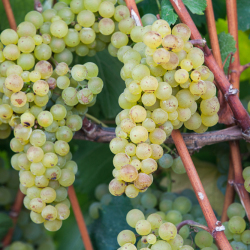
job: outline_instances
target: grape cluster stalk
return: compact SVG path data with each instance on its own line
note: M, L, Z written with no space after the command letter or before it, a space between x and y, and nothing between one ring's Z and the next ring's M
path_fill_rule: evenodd
M218 121L219 102L216 96L216 88L213 82L214 78L213 74L204 64L204 55L202 50L194 47L189 40L191 32L188 26L181 23L176 25L171 29L168 23L164 20L155 20L149 15L151 23L147 23L146 27L137 26L136 38L132 33L134 28L127 26L125 31L135 43L133 47L125 45L118 50L117 57L124 65L120 72L126 86L118 101L120 106L123 110L116 116L116 137L110 143L110 149L115 155L113 161L114 167L113 174L115 178L110 183L109 187L112 194L118 196L124 193L131 198L136 197L139 192L144 192L153 182L152 173L157 170L157 162L163 155L163 150L161 146L174 129L179 129L184 125L188 130L193 130L197 133L203 133L210 127L215 125ZM176 165L176 172L183 173L185 169L182 163Z

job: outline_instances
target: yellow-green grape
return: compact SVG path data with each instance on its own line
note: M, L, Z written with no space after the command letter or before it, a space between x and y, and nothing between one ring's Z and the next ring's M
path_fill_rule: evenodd
M136 145L132 143L128 143L125 148L125 153L129 156L134 156L136 153Z
M188 108L177 108L178 116L178 120L184 122L188 120L191 116L191 110Z
M124 118L121 122L120 126L123 131L127 133L131 133L130 132L132 129L133 128L136 126L135 121L134 123L131 119L127 118L125 120Z
M203 231L198 232L195 237L195 243L198 247L202 248L209 247L211 246L213 242L213 238L210 233L206 232L208 231L201 230Z
M190 130L194 130L198 129L201 125L202 122L201 117L196 111L188 120L184 122L184 126Z
M146 118L142 123L142 126L146 128L148 132L152 132L156 127L156 125L154 121L150 118Z
M201 112L205 115L212 115L217 114L218 110L219 112L220 105L217 97L212 97L212 98L204 100L201 101L200 106Z
M136 232L140 235L148 235L151 231L151 224L146 220L139 220L136 224L135 228Z
M183 50L188 53L188 51L189 53L192 48L193 48L193 44L192 43L187 41L187 42L184 43L184 45Z
M138 190L133 184L131 184L127 186L125 190L125 192L126 196L130 198L134 198L138 196L139 192L139 188Z
M11 104L16 107L20 107L20 108L24 106L27 102L27 97L25 93L21 91L19 92L13 93L11 96Z
M124 166L130 163L131 159L130 161L130 158L127 154L123 153L119 153L115 155L113 159L113 164L116 169L119 170L123 167L121 166Z
M164 240L168 241L173 239L175 238L177 234L177 230L174 224L173 224L169 222L165 222L167 223L163 223L160 227L158 232L159 232L160 237Z
M43 218L47 221L52 221L56 219L57 217L57 210L54 206L50 205L48 205L42 210L41 214Z
M35 183L35 176L29 171L24 171L20 173L20 182L23 186L28 187L30 187L34 185Z
M59 182L61 186L66 187L67 187L73 184L75 180L75 176L73 172L71 170L67 169L62 169L60 179L59 177Z
M149 134L149 138L152 143L155 144L159 144L159 145L163 143L166 139L166 133L164 132L165 131L159 128L157 128Z
M152 76L148 76L144 77L141 81L140 84L142 91L150 93L150 92L154 92L157 88L158 86L158 82L156 78Z
M109 190L112 195L117 196L121 196L125 191L126 186L124 181L115 179L113 179L109 184Z
M150 157L152 153L152 149L151 146L146 143L142 143L138 145L137 144L136 151L136 156L140 159L146 159Z
M37 224L41 224L41 223L45 222L45 219L41 216L42 215L33 211L30 212L30 217L33 222Z
M12 151L16 153L22 152L24 148L24 147L16 138L12 138L12 140L10 142L10 146Z
M173 49L173 52L179 53L178 52L183 52L183 54L181 53L182 56L184 53L186 56L186 52L183 51L184 43L183 39L177 36L176 39L177 37L177 44L176 48ZM178 55L179 59L180 59L180 58Z
M168 113L162 109L160 108L156 109L152 112L152 114L151 116L152 120L156 123L154 124L160 125L164 124L168 119Z
M171 29L168 23L164 23L166 24L160 24L162 25L158 26L156 30L161 36L163 38L166 36L171 34Z
M201 115L202 122L205 126L209 127L213 126L218 123L219 118L217 113L215 114L210 116L202 114Z
M170 244L165 241L161 240L157 240L159 241L156 241L156 243L152 245L151 249L153 250L164 249L168 250L172 249L170 245Z
M28 160L27 155L28 154L22 153L17 157L17 163L19 168L23 170L28 170L32 171L30 170L31 164L32 163Z
M187 71L191 71L193 67L192 61L188 59L183 59L180 63L180 65L181 69L185 69Z
M141 168L141 161L138 159L133 159L130 164L134 166L137 170L140 170Z
M157 229L159 229L163 222L162 218L161 217L161 216L156 213L152 213L154 214L149 215L147 219L147 220L151 225L152 230Z
M196 82L192 82L189 87L190 92L194 95L199 96L201 96L205 94L207 89L207 85L205 81L199 80L201 81Z
M17 44L18 40L18 37L17 32L11 29L5 29L1 34L1 41L5 46L11 44ZM21 23L18 27L17 31L18 30L20 33L20 26L23 24Z
M125 139L121 138L116 138L112 139L109 146L112 153L116 154L119 153L125 153L125 148L128 143L129 142Z
M48 111L43 111L40 113L39 114L37 118L38 124L43 127L47 127L51 125L53 121L53 117L51 113Z
M11 107L9 106L11 105L5 104L1 104L0 107L0 118L4 119L8 119L11 118L12 114L13 116L13 111Z
M126 165L121 167L120 174L121 177L123 181L127 182L131 182L135 180L138 176L138 172L136 168L133 166L129 164Z
M154 61L153 57L151 56L146 56L146 64L151 67L156 67L157 65Z
M37 213L41 213L43 209L44 209L46 205L44 201L40 198L35 198L31 200L30 203L30 210L31 210Z
M131 92L127 89L128 88L124 89L124 95L127 101L132 102L136 102L140 99L141 95L142 94L135 94L137 95L131 94Z
M140 64L138 65L134 68L132 72L132 76L133 80L141 81L145 76L150 76L150 72L149 68L145 65Z
M61 220L57 220L57 219L53 221L46 221L45 219L44 226L48 231L57 231L61 228L62 224L62 221Z
M119 5L115 8L114 19L118 22L119 22L125 18L129 17L130 15L129 8L128 10L127 6Z
M178 113L175 109L175 111L171 112L168 113L168 120L173 121L171 120L176 120L178 117Z
M3 50L3 54L4 58L8 59L9 60L13 61L17 60L20 56L20 52L17 46L13 44L10 44L6 46L5 47Z
M143 42L149 47L154 49L155 48L159 47L161 45L162 41L161 35L158 32L154 31L148 31L148 32L144 34L143 38Z
M146 141L148 138L148 131L142 126L137 126L133 128L130 133L130 138L132 142L138 144L136 143L141 143Z
M172 70L176 68L177 67L179 63L179 59L177 55L173 52L169 52L170 54L170 58L168 62L161 65L164 69L168 70Z
M77 22L82 26L86 28L88 28L92 26L95 22L95 15L89 10L82 10L82 11L78 13L77 18Z
M176 237L168 242L173 250L175 249L179 249L183 246L183 242L184 242L182 237L178 234L177 233Z
M23 80L20 76L16 74L13 74L9 76L5 79L5 87L9 90L13 91L15 94L15 92L19 92L23 87Z
M196 82L201 80L201 75L199 71L195 70L194 71L193 70L191 74L191 78L193 81L197 81Z
M141 99L144 106L153 106L156 102L156 97L154 93L146 92L148 93L145 93L143 94Z
M152 244L156 243L157 238L156 237L154 234L149 234L147 237L147 242L150 244Z
M157 163L154 159L150 158L146 159L145 158L142 162L141 171L146 174L150 174L156 171L157 169Z
M43 158L42 163L46 168L50 168L56 166L58 162L58 157L55 153L51 152L46 152L48 153L45 153Z
M143 41L143 31L144 31L143 27L139 26L134 26L131 31L130 34L130 38L131 38L133 42L139 43Z
M176 36L181 37L185 42L188 41L191 35L191 33L190 29L186 24L180 23L176 25L175 25L172 30L172 34Z
M187 108L191 106L194 101L194 97L192 93L188 90L184 89L182 90L180 90L176 95L176 97L178 101L178 106L182 108Z
M135 106L133 106L129 111L129 116L131 120L137 123L143 122L146 118L147 112L146 114L146 109L141 106L137 105Z
M214 85L215 84L209 81L204 81L206 85L206 89L205 93L201 95L201 98L204 99L209 99L215 96L216 94L216 86Z
M26 53L31 53L35 48L35 42L33 38L29 36L25 36L27 37L21 37L18 41L18 47L21 52Z
M136 95L136 94L140 94L142 91L141 86L140 88L140 83L136 81L133 81L133 80L129 83L128 87L128 91L129 89L130 93Z
M163 154L163 150L161 146L157 144L152 144L150 145L152 149L152 151L151 158L157 160L161 158Z
M130 49L126 51L123 55L123 63L125 64L131 61L132 60L137 61L138 63L138 65L141 60L141 58L140 53L133 49Z
M46 137L45 133L41 130L37 129L39 130L34 130L31 134L30 139L29 137L30 141L30 145L31 144L34 146L39 147L43 146L46 141Z
M119 22L118 26L120 31L125 34L130 34L132 29L136 26L135 20L133 18L129 17L123 19Z
M200 67L196 68L196 71L200 72L201 76L201 80L207 80L207 79L210 75L210 71L207 66L201 65L203 66L198 66Z
M55 207L57 211L57 219L60 220L64 220L68 218L70 214L70 212L69 208L66 204L62 203L60 203L55 206Z
M175 72L175 76L173 77L175 77L175 81L179 83L180 84L182 84L186 82L187 80L188 82L189 76L188 71L184 69L180 69Z
M41 45L43 41L42 36L38 35L34 35L36 36L33 36L34 41L36 46Z
M167 63L170 59L170 54L168 50L167 52L167 50L163 48L158 48L160 49L156 49L153 54L153 59L156 64L162 64Z
M135 228L136 224L139 220L144 220L145 218L144 214L140 211L142 210L137 209L133 209L129 211L126 216L126 220L129 226L132 226L130 227Z
M164 82L160 82L159 81L158 86L154 94L155 94L156 97L161 100L166 100L171 96L172 92L172 88L168 83Z
M145 49L145 53L146 57L149 56L153 56L156 50L155 48L151 48L147 46Z
M178 101L176 97L171 95L170 98L169 98L166 100L161 100L160 103L160 107L164 110L169 113L176 111L176 110L178 106Z
M9 76L13 74L16 74L22 77L23 69L18 65L13 65L9 67L8 66L6 73L7 76Z
M104 35L110 35L114 32L115 28L115 24L113 20L109 18L102 18L99 22L98 26L100 33L102 33Z
M30 170L33 175L40 176L45 174L46 169L42 163L40 162L36 163L31 163L30 168Z
M111 41L112 45L116 48L120 48L127 45L128 43L128 39L127 35L123 33L118 31L118 32L113 33L113 35L111 37Z
M117 241L120 246L122 246L126 244L126 243L130 243L135 244L136 240L135 234L132 231L128 230L124 230L120 232L117 237Z
M202 123L198 129L194 129L195 132L198 133L203 133L207 131L208 127L203 124Z
M45 187L47 188L42 189L40 193L40 198L46 203L50 203L54 201L56 197L56 192L53 188L49 187Z
M118 101L119 105L122 109L129 109L136 105L136 102L130 102L126 100L125 95L123 92L119 97Z
M177 48L178 42L178 40L176 36L172 35L169 35L165 36L162 40L162 46L166 49L170 51L172 51Z
M149 175L148 175L144 173L139 173L137 178L134 182L134 186L140 190L144 190L148 188L152 183L152 181Z
M30 71L29 78L32 82L35 82L41 79L41 75L39 71L32 71L31 73Z
M26 112L20 116L21 122L22 125L26 127L33 127L35 122L35 118L34 115L28 112Z
M193 48L189 51L187 55L187 59L190 59L192 61L194 69L195 68L196 68L200 66L204 63L204 54L202 50L198 48L194 47L196 48Z
M35 179L35 184L38 188L39 187L43 188L48 186L49 182L49 180L43 175L39 176L36 176Z
M33 146L29 148L27 152L27 156L29 160L30 161L36 163L40 162L40 160L41 162L44 156L44 153L42 149L39 147Z

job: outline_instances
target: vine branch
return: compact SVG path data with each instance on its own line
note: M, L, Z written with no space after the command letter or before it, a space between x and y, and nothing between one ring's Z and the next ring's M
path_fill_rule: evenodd
M71 202L73 211L79 228L84 245L86 250L93 250L92 244L90 239L86 225L81 210L73 185L71 185L70 187L69 185L68 192L69 198Z
M197 227L202 229L210 233L210 232L209 228L192 220L187 220L183 221L176 226L178 234L180 230L183 226L187 225L193 227Z
M4 7L8 20L9 24L11 29L16 30L17 28L16 22L14 16L9 0L2 0Z
M242 73L242 72L250 67L250 63L246 63L248 64L242 65L240 67L240 73Z

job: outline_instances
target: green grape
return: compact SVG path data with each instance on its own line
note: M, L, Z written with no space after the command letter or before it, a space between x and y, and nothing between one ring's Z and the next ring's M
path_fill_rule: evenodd
M33 198L30 202L30 209L35 212L37 213L41 213L42 212L46 205L44 201L42 199L38 198Z
M100 202L96 202L92 203L89 207L89 213L90 217L94 219L98 219L99 217L99 210L101 209L101 205Z
M10 142L10 146L12 151L16 153L22 152L24 148L24 147L20 142L20 141L15 138L13 138Z
M224 232L228 240L232 240L233 238L233 232L232 234L228 227L228 220L227 222L223 222L223 225L225 228Z
M83 66L85 66L87 71L86 79L89 80L94 77L97 77L98 73L98 66L94 63L90 62L85 63Z
M243 206L239 203L233 203L228 207L227 212L227 214L230 220L233 216L239 216L243 218L245 217L245 210Z
M141 203L144 208L148 209L153 208L155 207L157 203L157 199L155 195L154 194L146 193L142 195L141 199Z
M57 211L57 219L60 220L64 220L68 218L70 214L70 212L69 208L66 204L60 203L55 206L55 207Z
M201 101L200 106L201 112L205 115L210 116L215 114L219 111L220 105L217 97L212 97L212 98L204 100Z
M163 222L162 218L161 217L161 216L156 213L152 213L154 214L150 214L147 219L148 222L150 223L151 227L152 230L156 229L160 229L159 228Z
M250 241L250 230L245 230L241 235L241 239L242 243L249 245Z
M112 45L116 48L120 48L127 45L128 43L128 39L127 35L121 32L115 32L111 37L111 41Z
M234 234L240 234L244 231L246 227L246 223L244 219L242 217L238 216L234 216L232 217L231 217L228 223L228 227L230 231Z
M159 230L159 234L162 239L168 241L175 238L177 234L177 230L174 224L173 224L169 222L165 222L167 223L163 223L160 227Z
M33 211L31 211L30 216L31 219L34 223L39 224L43 223L45 220L41 215L42 214L37 213Z
M45 175L45 177L49 180L58 180L61 176L62 171L61 170L58 166L54 166L56 167L47 168L44 175Z
M100 32L104 35L110 35L114 32L115 28L115 24L113 20L109 18L102 18L99 22L98 27Z
M144 17L143 15L141 19L143 26L152 25L157 19L158 18L154 15L149 13L147 14L144 15Z
M36 163L40 162L43 159L44 155L43 150L39 147L33 146L29 148L27 152L27 157L29 161Z
M182 174L186 173L186 171L182 161L180 157L176 157L178 158L174 159L173 163L172 168L173 171L178 174Z
M148 235L151 231L151 226L150 222L149 222L146 220L139 220L136 224L135 228L136 232L140 235Z
M154 250L170 250L172 249L170 245L170 244L165 241L161 240L157 240L159 241L156 241L156 243L152 245L151 249Z
M127 186L125 190L125 192L126 196L130 198L134 198L138 196L139 192L139 188L138 190L133 184L131 184ZM134 164L133 166L138 170Z
M120 232L117 237L117 241L120 246L122 246L126 244L126 243L130 243L135 244L136 240L135 234L132 231L128 230L124 230Z
M58 231L60 229L62 225L62 221L60 220L55 219L54 221L45 221L44 223L44 227L49 231Z
M40 61L45 60L45 61L50 59L50 58L52 54L52 52L50 46L46 44L43 44L39 45L35 48L34 53L35 57Z
M181 247L180 250L194 250L194 248L188 245L185 245Z
M21 32L18 30L20 30L20 26L22 23L18 26L17 31L16 33L16 31L15 31L11 29L5 29L1 34L1 42L6 46L10 44L17 44L18 40L18 36L17 32L18 32Z
M183 245L183 238L178 234L177 233L176 237L168 242L170 245L172 250L179 250Z
M121 250L136 250L137 249L134 245L130 243L127 243L121 247Z
M125 187L125 182L123 181L118 180L114 179L109 183L109 190L111 194L115 196L119 196L122 195L125 191L126 185Z
M52 23L50 27L50 31L53 36L58 38L62 38L66 36L68 32L68 27L66 23L62 20L58 20L53 22Z
M28 187L32 187L35 183L35 176L29 171L24 171L20 173L20 182L23 186Z
M54 58L58 63L63 62L67 63L69 65L72 63L73 59L73 55L70 50L69 51L66 47L62 52L54 54Z
M118 22L119 22L124 19L130 16L130 14L129 9L125 6L119 5L115 8L114 19Z
M180 212L176 210L170 210L166 215L166 221L170 222L176 225L180 223L182 220L182 216Z
M172 210L173 204L172 206L173 202L171 200L167 199L163 199L160 203L159 205L160 211L167 212L171 210Z
M126 17L128 18L125 18L120 21L118 26L120 31L125 34L130 34L132 29L134 28L136 24L134 19L130 17Z
M231 244L233 250L247 250L247 246L241 242L232 241L230 244Z
M28 188L27 189L27 193L26 191L28 198L29 196L30 201L31 200L35 198L40 198L40 194L42 189L35 186L33 186Z
M126 220L129 225L130 226L134 228L135 228L136 224L139 220L144 220L145 218L144 214L139 210L137 209L133 209L131 210L127 213Z
M211 246L213 242L213 238L210 233L206 232L208 231L201 230L203 231L198 232L195 237L195 243L198 247L202 248L209 247Z
M190 234L190 230L188 226L189 225L186 225L180 228L182 229L179 230L179 234L182 238L183 239L187 239L188 238ZM183 218L184 220L184 215Z
M173 205L173 209L178 210L182 215L187 213L191 210L192 206L192 204L191 200L184 196L180 196L174 200Z
M34 130L31 134L30 138L28 139L30 139L30 143L34 146L39 147L43 146L46 141L46 137L45 133L41 130Z
M95 22L95 15L89 10L82 10L77 16L77 20L80 25L87 28L91 27Z
M67 25L71 24L74 20L75 19L75 15L71 10L70 8L66 7L61 9L60 9L57 14L57 15L61 17L63 21L65 21Z
M80 32L79 37L80 35L80 39L83 44L92 44L90 43L94 42L95 38L96 38L96 34L92 28L83 28Z
M250 178L250 167L249 166L245 168L244 169L242 173L244 180L246 180L249 176Z
M54 221L57 217L57 210L54 206L48 205L42 210L41 214L43 218L47 221Z
M208 127L214 126L216 123L217 125L217 123L219 119L218 114L216 114L209 116L202 114L201 113L201 117L203 125L204 125Z
M59 180L60 185L64 186L62 187L67 187L71 185L72 185L75 180L75 176L73 172L71 170L67 169L62 169L61 174L61 176Z
M51 41L49 45L52 51L52 52L57 53L61 53L65 48L65 42L62 38L58 38L53 36L51 39Z
M54 191L56 191L56 195L55 202L61 202L67 198L67 189L61 186L59 187Z

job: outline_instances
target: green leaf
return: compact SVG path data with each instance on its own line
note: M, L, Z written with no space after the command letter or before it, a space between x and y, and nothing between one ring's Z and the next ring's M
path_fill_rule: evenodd
M183 2L193 14L203 15L204 13L202 12L206 9L207 3L206 5L206 0L183 0Z
M159 14L159 10L155 0L141 0L143 1L138 4L137 5L138 9L141 17L146 14L149 13L154 14L156 14L154 15Z
M93 142L85 141L76 141L72 142L78 146L78 150L75 152L73 160L77 162L79 169L76 180L75 185L77 189L83 193L93 194L95 188L98 184L103 183L109 183L113 179L112 175L113 165L113 155L110 150L108 144L97 143Z
M17 25L25 20L24 19L24 18L26 14L30 11L34 10L34 1L30 0L10 0L10 2L14 15ZM0 29L1 31L7 28L9 28L9 25L5 10L1 0L0 5Z
M238 0L237 3L238 22L238 29L244 31L250 29L250 18L249 20L250 12L250 1L248 0Z
M1 224L0 229L0 240L2 240L8 231L12 226L13 224L12 220L8 215L8 214L1 212L0 213L0 226Z
M175 24L175 23L177 20L178 16L174 11L173 7L170 2L169 0L162 0L161 7L161 18L165 20L171 25L171 24Z
M221 54L222 62L224 62L226 58L231 52L235 53L236 49L235 45L236 43L236 42L233 37L229 34L227 34L224 32L223 32L218 35L220 50ZM224 70L225 74L227 74L230 60L230 56L227 60L226 65L225 63Z
M113 119L121 109L118 104L118 99L119 95L124 91L125 85L124 81L120 78L120 71L122 67L122 64L117 58L110 56L107 50L103 50L105 51L98 52L96 56L92 57L83 57L75 56L74 64L80 63L93 62L97 64L99 69L99 77L103 80L104 84L104 88L100 94L98 94L96 106L97 104L100 109L102 114L106 119Z
M120 247L117 242L117 235L123 230L127 229L132 230L132 229L126 222L126 214L133 208L130 202L130 199L124 196L114 197L108 206L104 205L103 204L102 209L100 212L100 218L95 221L90 231L90 236L91 236L94 249L99 250L116 250Z

